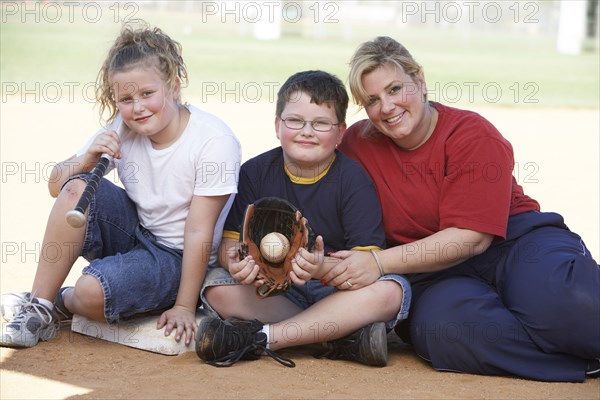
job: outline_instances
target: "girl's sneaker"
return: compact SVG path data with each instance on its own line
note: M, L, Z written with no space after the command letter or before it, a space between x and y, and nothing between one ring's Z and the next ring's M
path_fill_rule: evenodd
M0 340L0 346L11 347L34 347L40 340L45 341L55 338L58 334L59 329L57 316L45 306L39 303L36 297L27 296L22 296L20 302L13 304L13 309L18 311L11 321L2 325L2 332Z
M22 304L23 304L31 300L31 294L28 292L21 292L19 293L9 293L2 295L0 302L0 312L4 321L9 322L20 312Z

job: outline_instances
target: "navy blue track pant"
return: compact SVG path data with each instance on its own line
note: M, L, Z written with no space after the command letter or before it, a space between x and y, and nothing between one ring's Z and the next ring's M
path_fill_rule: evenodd
M489 375L515 375L526 378L545 381L583 381L588 360L600 357L600 268L587 249L579 236L569 231L560 215L553 213L529 212L510 217L506 240L492 246L484 253L443 272L413 275L413 298L409 323L410 339L418 355L429 361L435 369Z

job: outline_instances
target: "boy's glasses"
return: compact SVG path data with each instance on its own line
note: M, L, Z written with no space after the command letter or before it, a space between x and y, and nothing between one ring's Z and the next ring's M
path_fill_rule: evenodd
M333 123L326 121L306 121L301 119L295 118L288 118L286 119L280 118L283 122L286 127L293 130L300 130L304 128L307 123L309 123L314 131L323 132L327 132L331 130L334 126L341 125L338 123Z

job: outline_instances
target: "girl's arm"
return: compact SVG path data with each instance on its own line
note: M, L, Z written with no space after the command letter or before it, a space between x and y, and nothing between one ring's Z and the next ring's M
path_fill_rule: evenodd
M106 153L116 158L120 158L120 141L119 137L115 131L108 131L97 136L84 154L77 156L75 155L55 165L52 169L48 184L49 191L52 197L56 198L67 179L74 175L90 172L100 159L101 154Z
M169 336L173 329L176 329L175 341L179 341L185 332L185 345L189 344L194 338L197 329L195 319L195 315L201 286L206 274L208 264L211 253L214 230L219 216L230 195L222 196L193 196L185 226L184 239L184 248L180 286L175 304L171 309L163 313L158 322L157 328L160 329L165 326L165 336Z

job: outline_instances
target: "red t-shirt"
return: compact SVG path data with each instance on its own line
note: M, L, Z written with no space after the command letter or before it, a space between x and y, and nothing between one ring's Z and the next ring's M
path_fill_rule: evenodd
M439 112L436 128L426 143L414 150L409 151L401 149L389 138L380 133L365 120L353 124L346 132L339 149L362 165L374 181L382 207L388 247L413 242L450 227L462 228L492 234L504 240L509 215L540 209L538 202L524 194L523 189L516 181L512 174L514 163L512 146L489 121L476 113L432 103ZM361 133L368 128L366 137Z

